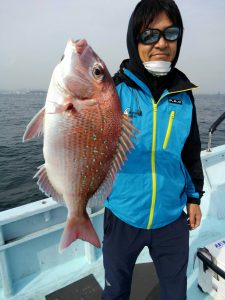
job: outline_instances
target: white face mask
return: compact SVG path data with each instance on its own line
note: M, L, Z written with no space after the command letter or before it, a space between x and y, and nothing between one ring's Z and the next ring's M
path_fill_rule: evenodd
M171 62L165 61L148 61L143 63L144 67L153 75L158 77L167 75L167 74L171 69Z

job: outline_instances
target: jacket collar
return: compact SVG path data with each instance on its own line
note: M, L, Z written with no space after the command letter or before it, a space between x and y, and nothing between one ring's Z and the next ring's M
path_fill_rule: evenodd
M135 75L129 67L129 60L125 60L121 65L119 72L115 73L114 80L117 85L120 82L124 82L129 86L143 90L147 95L151 96L152 94L149 88L140 78L140 76ZM167 80L167 85L165 89L164 90L163 95L165 92L170 93L177 93L179 92L191 90L198 87L192 83L190 81L186 76L186 75L176 68L174 68L169 74Z

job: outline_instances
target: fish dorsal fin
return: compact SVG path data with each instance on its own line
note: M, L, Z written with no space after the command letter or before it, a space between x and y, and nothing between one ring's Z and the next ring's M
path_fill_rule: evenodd
M137 139L135 135L132 130L136 131L138 133L139 131L135 126L131 124L131 121L129 117L125 114L123 114L122 118L121 135L120 135L117 147L116 153L112 162L111 166L105 179L93 196L89 199L88 206L92 208L93 207L101 207L102 205L102 201L104 201L109 195L110 194L115 177L116 173L120 170L121 170L121 167L127 159L126 152L130 152L130 149L133 148L134 150L134 146L131 140L131 136L135 139Z
M35 174L33 178L38 178L37 184L38 184L40 190L45 193L48 197L52 197L55 201L62 203L60 204L65 204L63 198L63 196L58 193L54 188L51 183L48 177L48 175L46 170L45 163L38 168L39 169L37 173Z
M132 130L137 131L135 132L139 133L139 130L133 125L132 124L130 118L125 114L123 114L122 119L121 135L120 135L118 144L116 154L112 163L111 169L110 170L110 174L114 175L113 176L113 178L118 171L119 170L121 170L121 167L127 159L126 152L130 152L131 148L135 149L130 137L132 137L136 140L137 140L136 136Z
M26 128L23 138L23 142L27 141L33 138L37 137L43 133L43 125L45 113L45 107L43 107L33 118L29 123Z

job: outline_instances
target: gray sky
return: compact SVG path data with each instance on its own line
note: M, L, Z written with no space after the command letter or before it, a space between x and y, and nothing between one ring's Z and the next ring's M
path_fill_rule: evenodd
M47 89L54 67L60 60L68 39L86 38L90 45L104 61L112 74L117 70L122 59L127 58L126 39L126 34L129 17L138 1L134 0L0 0L0 89ZM225 0L176 0L183 18L185 30L183 43L179 60L177 66L189 77L191 81L200 86L198 93L225 93Z

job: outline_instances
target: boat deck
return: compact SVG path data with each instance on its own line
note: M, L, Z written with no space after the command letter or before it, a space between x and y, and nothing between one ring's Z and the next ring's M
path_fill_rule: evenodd
M44 300L46 296L56 291L92 274L102 289L104 285L104 274L101 251L82 241L75 242L61 254L58 253L58 244L66 217L66 209L57 204L50 198L12 209L0 213L0 269L1 273L0 286L0 300ZM188 269L188 300L205 300L216 299L214 290L210 295L202 293L197 287L198 265L197 259L193 268L195 254L197 249L225 237L225 145L212 148L212 152L202 151L202 160L205 176L205 192L201 206L203 216L201 226L197 229L190 232L190 257ZM88 211L101 241L103 234L102 229L103 211ZM148 249L144 249L138 258L137 265L151 263L151 259L149 256ZM135 280L140 285L146 286L142 278L139 282L140 271ZM149 292L154 290L155 285L151 288L149 284ZM157 300L157 292L153 299Z

